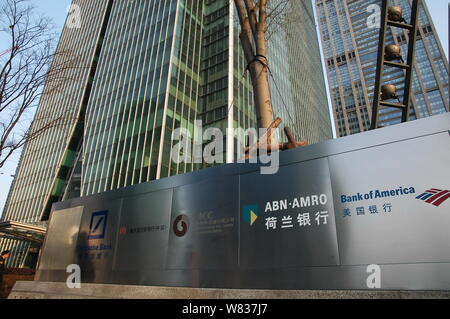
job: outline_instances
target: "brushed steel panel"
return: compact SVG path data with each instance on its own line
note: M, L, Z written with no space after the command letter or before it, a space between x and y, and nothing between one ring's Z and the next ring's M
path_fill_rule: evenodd
M39 263L39 269L46 269L50 270L65 269L70 265L75 263L76 257L77 240L79 233L79 229L82 218L84 206L82 206L53 211L49 224L44 246L40 256L42 256Z
M170 236L169 241L169 251L167 257L167 269L215 269L232 268L237 266L238 246L238 197L239 185L237 176L231 176L226 179L214 179L200 183L183 186L174 189ZM176 219L180 216L186 216L189 223L187 233L183 236L177 236L173 229Z
M82 280L86 282L94 282L106 280L110 277L114 256L114 251L118 234L118 225L123 198L119 198L115 200L107 201L99 201L93 197L86 203L82 220L80 226L80 230L78 238L77 247L76 264L80 265L82 273Z
M335 198L337 229L342 263L348 265L376 263L380 264L399 263L450 262L450 200L437 207L415 198L430 188L450 189L450 137L448 133L441 133L338 155L330 158L331 174ZM408 189L413 186L415 193L381 198L375 198L376 191L398 190L400 187ZM367 194L374 190L374 198L342 204L341 195L354 196ZM357 208L364 208L366 214L357 216ZM369 206L377 206L378 213L369 212ZM345 216L344 209L351 209L351 216ZM391 211L383 209L384 205L392 206Z
M163 269L165 264L169 236L171 212L172 190L165 190L137 196L124 198L123 203L118 231L119 233L117 244L113 269L116 271L136 271L144 269Z
M108 258L82 260L83 281L107 284L127 284L215 288L282 289L367 289L367 265L380 264L382 289L408 289L417 290L450 289L449 200L438 207L417 199L418 195L431 188L449 189L450 134L442 128L450 128L449 114L432 118L282 153L278 175L259 175L259 165L234 164L152 182L106 193L55 204L54 211L84 206L78 245L82 258L86 246L111 243L112 251ZM343 204L341 197L378 190L383 191L414 186L414 193L373 200L359 200ZM41 265L45 265L45 260L65 249L64 240L70 226L61 222L57 229L50 228L48 238L54 235L53 247L44 247ZM39 280L66 281L65 265L46 269L40 266L37 276ZM138 233L129 238L120 232L131 227L144 228L154 223L169 226L157 235ZM314 196L327 196L326 203L297 208L293 200ZM369 206L376 205L380 211L387 200L392 207L392 213L369 214ZM315 213L328 211L327 225L315 226ZM283 217L292 216L296 229L280 229ZM310 213L311 227L300 227L297 216ZM101 234L102 215L93 216L108 211L104 238L88 238ZM266 218L277 217L279 227L275 230L267 230ZM61 265L71 262L78 263L77 255L61 258ZM365 215L356 216L356 207L365 207ZM248 207L255 212L258 218L248 219ZM345 208L349 209L353 216L343 216ZM183 222L187 222L187 232L183 233ZM57 236L62 236L61 246Z
M294 164L280 168L279 174L273 175L262 175L254 173L241 176L240 241L240 265L245 268L280 268L300 266L324 266L337 265L339 261L332 195L328 163L327 158ZM251 225L245 215L252 206L256 206L258 219ZM321 197L326 196L326 202L319 202L319 205L313 205L313 196ZM276 229L269 228L267 224L269 217L277 220ZM298 217L305 214L309 215L310 223L300 223ZM294 226L290 228L283 228L282 222L285 217L292 218L292 222L283 226ZM327 218L320 218L316 221L316 213L326 212ZM277 205L281 206L282 201L287 205L280 210L273 210ZM309 201L311 205L302 205L302 197L305 204Z

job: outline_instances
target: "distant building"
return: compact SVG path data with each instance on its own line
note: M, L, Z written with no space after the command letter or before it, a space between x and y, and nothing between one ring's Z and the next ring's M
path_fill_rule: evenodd
M322 42L336 125L337 136L341 137L365 131L370 129L380 29L377 25L373 26L373 16L376 11L375 4L380 10L381 0L316 0ZM449 111L449 65L425 2L420 10L420 35L417 42L416 61L414 75L411 115L410 120L440 114ZM389 27L387 44L397 44L401 46L405 62L408 48L408 33L402 29ZM403 84L399 84L404 78L404 70L386 68L384 78L385 84L397 84L400 94L403 90ZM393 109L381 109L380 126L393 125L401 122L401 112ZM411 13L410 0L392 0L391 3L403 7L405 19L409 22Z

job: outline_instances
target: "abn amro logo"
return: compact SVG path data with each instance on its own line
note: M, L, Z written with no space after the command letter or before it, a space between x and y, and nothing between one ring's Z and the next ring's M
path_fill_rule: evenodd
M258 213L258 205L248 205L244 207L244 220L251 226L253 226L259 216Z
M448 190L444 190L433 188L432 188L415 198L424 201L437 207L441 206L444 202L450 199L450 191Z
M107 211L102 211L100 212L96 212L92 214L90 223L88 240L96 239L103 239L105 238L107 222L109 212Z

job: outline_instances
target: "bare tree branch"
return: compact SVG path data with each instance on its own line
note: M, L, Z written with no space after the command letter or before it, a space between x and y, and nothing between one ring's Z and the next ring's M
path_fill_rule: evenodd
M56 117L53 113L36 119L30 129L22 127L28 125L27 116L33 115L41 98L44 95L52 93L64 86L70 78L70 70L74 68L76 59L68 52L58 52L58 60L55 52L57 35L54 31L53 23L49 18L37 16L29 0L0 0L0 34L8 38L9 46L0 56L0 169L18 148L19 149L27 142L40 136L46 131L60 125L67 125L66 117L71 118L68 114Z

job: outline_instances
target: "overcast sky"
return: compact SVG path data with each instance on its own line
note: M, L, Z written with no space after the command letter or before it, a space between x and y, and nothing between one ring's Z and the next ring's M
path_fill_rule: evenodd
M448 58L449 54L448 52L449 48L448 25L449 20L448 11L448 6L450 0L426 0L431 13L441 41ZM53 18L59 29L62 29L65 21L67 9L71 2L71 0L35 0L33 2L37 9L42 13ZM0 215L2 214L4 205L12 179L11 175L14 175L20 154L16 154L0 171ZM0 42L0 51L6 50L6 44Z

